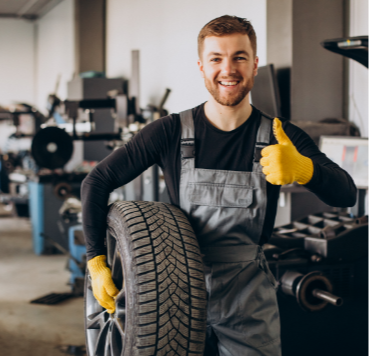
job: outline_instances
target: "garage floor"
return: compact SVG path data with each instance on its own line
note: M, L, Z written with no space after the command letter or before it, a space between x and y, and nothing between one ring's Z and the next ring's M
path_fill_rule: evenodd
M83 305L83 298L71 298L54 306L31 304L28 301L53 292L71 292L67 284L69 277L69 273L65 268L67 260L66 255L35 256L32 249L31 226L28 218L0 217L0 354L10 356L60 356L69 354L65 351L69 345L84 346Z

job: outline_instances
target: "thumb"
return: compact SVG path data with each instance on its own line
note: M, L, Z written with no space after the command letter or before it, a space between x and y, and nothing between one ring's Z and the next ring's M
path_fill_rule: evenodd
M104 286L106 291L109 296L114 297L118 295L119 294L119 290L116 287L112 279L113 278L109 278L109 280L107 280Z
M277 118L275 118L273 124L273 129L274 135L276 138L279 144L287 144L292 142L290 140L284 131L282 126L282 122Z

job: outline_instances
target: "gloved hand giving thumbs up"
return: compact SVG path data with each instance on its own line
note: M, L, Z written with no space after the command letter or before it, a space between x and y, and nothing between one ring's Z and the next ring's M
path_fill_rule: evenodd
M259 163L263 166L263 172L266 176L266 180L272 184L277 185L291 184L291 183L296 182L300 184L306 184L311 180L314 171L314 167L311 159L300 154L296 148L283 130L281 121L277 118L274 118L273 127L274 134L278 142L278 144L267 146L261 152L262 158Z
M115 309L115 302L113 297L117 296L119 292L114 283L112 279L111 271L106 265L106 255L101 255L95 257L88 261L88 267L91 276L93 293L100 305L106 309L109 314L114 313Z

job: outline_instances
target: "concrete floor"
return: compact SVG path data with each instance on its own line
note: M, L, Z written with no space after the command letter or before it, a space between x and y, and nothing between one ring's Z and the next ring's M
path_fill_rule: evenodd
M54 292L70 292L70 288L67 284L69 277L69 273L65 268L68 258L64 255L36 256L33 252L32 247L31 226L28 218L0 217L0 355L13 356L64 356L67 345L84 345L83 298L71 298L61 303L52 306L35 304L29 304L30 300Z

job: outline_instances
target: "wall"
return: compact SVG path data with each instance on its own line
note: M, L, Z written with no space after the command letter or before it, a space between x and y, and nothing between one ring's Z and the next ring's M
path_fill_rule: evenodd
M60 73L61 77L58 94L62 99L66 99L67 82L73 78L74 66L74 0L64 0L46 15L37 21L33 22L17 19L0 19L0 46L1 50L0 63L0 105L7 106L16 101L23 101L37 106L45 114L47 95L54 91L57 78Z
M16 102L25 102L30 104L34 103L36 97L35 92L35 78L34 74L35 64L34 35L34 24L29 21L14 19L6 19L2 18L0 22L0 106L7 107ZM6 122L0 122L0 153L4 150L7 141L7 137L15 131L15 127Z
M343 94L344 90L343 75L344 61L343 57L324 49L320 43L325 40L344 37L344 0L312 0L306 1L294 0L292 7L292 52L293 64L291 70L291 121L317 121L328 118L343 118Z
M360 129L362 137L368 137L368 69L354 60L350 60L349 65L349 120L354 122ZM350 36L357 36L368 35L368 0L351 0L350 5Z
M36 76L37 98L36 102L38 109L42 112L46 114L47 96L55 91L55 87L58 76L60 75L60 82L57 94L63 101L67 96L67 82L72 79L74 71L74 55L75 51L74 42L74 0L64 0L43 17L37 21L37 49L36 53L37 57Z
M0 49L1 53L0 58L0 105L7 106L16 101L33 103L35 99L34 84L35 84L34 71L35 62L34 57L35 53L34 48L34 24L29 21L14 19L2 19L0 21Z
M281 104L281 116L290 120L290 100L291 96L290 89L291 76L292 58L292 37L293 33L292 28L292 10L293 0L267 0L267 63L274 65L278 85Z
M267 0L267 64L273 63L275 68L290 68L292 64L292 0L278 0L278 2L271 0Z
M266 0L235 0L228 2L221 0L190 0L186 1L172 0L153 1L149 0L107 0L107 76L112 77L122 76L129 78L131 71L131 50L140 49L140 60L141 108L150 103L157 105L166 88L173 89L165 107L171 112L176 112L195 106L207 100L208 95L197 68L197 36L201 28L209 21L216 17L226 14L244 17L251 20L258 37L258 54L260 58L260 65L266 65Z

